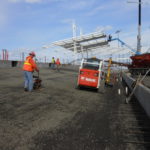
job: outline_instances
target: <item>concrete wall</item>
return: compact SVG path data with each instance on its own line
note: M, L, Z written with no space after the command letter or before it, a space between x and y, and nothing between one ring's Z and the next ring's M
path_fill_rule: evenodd
M11 61L1 61L0 59L0 68L11 67Z
M11 60L7 61L4 61L0 60L0 68L6 68L17 67L21 67L22 69L23 63L24 62L18 61L9 61ZM78 71L79 70L79 66L75 65L70 65L65 64L61 65L61 68L59 69L63 70L74 71ZM49 68L49 63L37 63L38 67L41 68Z
M49 66L49 64L47 63L37 63L37 66L40 68L48 68Z
M7 61L4 61L0 60L0 68L14 67L22 67L23 66L23 62L21 61L9 61L11 60ZM40 67L45 67L46 68L47 67L48 69L49 65L47 62L47 64L43 63L38 63L37 65Z
M61 68L63 70L73 71L78 72L79 70L79 66L77 65L62 65Z
M150 119L150 89L146 87L141 84L139 84L135 91L134 96L135 94L135 96L138 100L142 106L149 117ZM123 74L123 78L127 84L130 89L132 89L131 84L132 86L132 84L135 80L126 74Z

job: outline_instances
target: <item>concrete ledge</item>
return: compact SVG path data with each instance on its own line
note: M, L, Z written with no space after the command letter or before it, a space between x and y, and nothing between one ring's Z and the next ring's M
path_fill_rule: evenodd
M0 68L11 67L11 61L0 61Z
M12 60L6 61L4 61L0 60L0 68L5 68L18 67L22 68L23 64L23 62L21 61L12 61L14 60L10 61ZM79 66L77 65L72 65L64 64L62 65L61 65L60 69L63 70L69 71L73 71L77 72L79 70ZM37 63L37 66L40 68L50 68L49 63Z
M136 89L134 94L137 99L140 103L145 111L149 117L150 119L150 89L141 84L140 83ZM129 76L125 74L123 74L123 78L124 80L127 84L130 89L131 91L132 89L132 85L131 87L132 83L136 80L134 79Z
M14 60L4 61L0 60L0 68L4 68L17 67L21 67L22 69L23 63L22 61L12 61ZM38 67L41 67L39 68L43 67L44 68L48 68L49 66L49 64L47 63L37 63Z
M78 72L79 70L79 66L75 65L62 65L61 68L62 70L71 71Z
M0 68L5 68L18 67L22 67L23 63L20 61L12 61L14 60L10 61L12 60L5 61L7 60L4 61L0 60Z

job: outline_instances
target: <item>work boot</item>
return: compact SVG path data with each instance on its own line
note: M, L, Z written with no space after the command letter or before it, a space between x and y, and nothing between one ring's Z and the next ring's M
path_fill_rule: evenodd
M29 90L26 88L24 88L24 91L27 92Z

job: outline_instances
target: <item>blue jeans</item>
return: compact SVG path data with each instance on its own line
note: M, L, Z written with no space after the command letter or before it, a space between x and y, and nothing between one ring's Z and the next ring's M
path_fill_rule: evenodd
M32 72L26 71L24 71L24 77L25 83L24 84L24 88L27 88L29 90L27 91L32 91L33 89L33 76Z
M55 64L53 63L51 63L51 68L54 69L55 69Z

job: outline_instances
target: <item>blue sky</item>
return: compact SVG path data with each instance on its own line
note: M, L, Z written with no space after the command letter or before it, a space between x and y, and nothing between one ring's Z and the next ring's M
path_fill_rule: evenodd
M114 34L116 30L121 30L120 35L121 39L133 46L136 46L137 24L137 14L138 8L136 4L127 3L127 0L0 0L0 36L0 49L6 48L11 51L18 48L40 48L43 44L47 44L55 41L64 39L72 37L72 25L71 27L72 20L75 20L78 28L78 35L80 27L85 35L86 34L98 30L105 30L106 33L117 36ZM143 46L150 47L150 18L149 20L150 12L150 4L149 0L143 0L142 13L142 42ZM139 0L131 0L136 2Z

